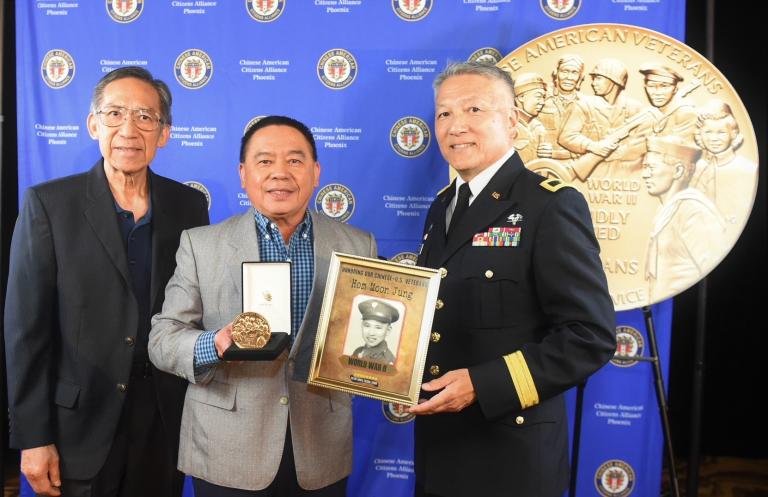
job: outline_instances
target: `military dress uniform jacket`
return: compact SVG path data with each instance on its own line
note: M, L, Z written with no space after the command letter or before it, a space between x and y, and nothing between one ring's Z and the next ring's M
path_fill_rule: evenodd
M526 170L516 153L504 164L474 201L446 241L445 213L455 191L454 184L439 194L429 210L418 264L439 269L443 272L423 380L427 382L449 371L467 367L478 399L461 412L418 417L416 424L416 476L426 492L448 497L469 495L531 497L561 496L568 483L568 451L567 418L562 393L587 378L609 360L615 349L615 317L586 202L579 192ZM508 246L490 246L494 228L519 228L519 240L502 234L501 241Z

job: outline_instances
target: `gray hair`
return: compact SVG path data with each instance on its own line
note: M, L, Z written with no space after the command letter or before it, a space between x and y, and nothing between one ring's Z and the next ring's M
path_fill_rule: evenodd
M465 62L454 62L449 64L435 79L433 83L435 97L441 85L448 79L455 76L464 75L477 75L485 77L492 80L500 81L508 87L511 97L514 102L514 83L509 73L491 63L476 61L469 61Z
M127 78L136 78L149 84L157 91L160 101L160 115L162 124L170 126L172 122L171 108L172 102L172 96L169 88L166 83L159 79L155 79L149 71L141 67L131 66L127 66L112 71L105 75L97 84L94 89L90 106L90 112L95 114L100 108L102 101L105 87L110 83L117 80Z

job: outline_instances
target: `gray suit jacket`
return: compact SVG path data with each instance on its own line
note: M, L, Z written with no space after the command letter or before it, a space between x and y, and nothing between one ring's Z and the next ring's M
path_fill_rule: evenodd
M190 381L184 405L179 452L179 469L185 473L222 486L252 490L264 489L274 480L281 459L289 415L298 482L303 488L313 490L329 485L347 476L351 470L352 446L352 415L349 395L306 385L332 250L375 258L376 246L373 235L312 213L315 269L313 286L302 324L291 349L274 361L231 363L220 363L203 375L195 377L193 361L195 341L203 331L221 329L242 310L241 262L260 260L253 209L232 217L219 224L183 232L177 256L177 268L166 289L166 297L162 312L154 317L149 346L150 359L159 368Z

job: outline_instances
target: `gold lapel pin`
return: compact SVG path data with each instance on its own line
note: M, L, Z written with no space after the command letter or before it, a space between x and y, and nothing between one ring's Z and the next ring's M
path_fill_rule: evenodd
M494 191L491 195L494 199L499 200L501 196L502 195L498 192L496 192Z

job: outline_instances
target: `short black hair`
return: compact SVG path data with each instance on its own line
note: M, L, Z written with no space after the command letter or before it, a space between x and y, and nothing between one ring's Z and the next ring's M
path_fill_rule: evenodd
M155 79L151 73L145 68L133 66L127 66L119 68L108 73L98 82L94 89L91 102L90 109L91 113L96 113L100 108L105 88L108 84L119 79L132 78L138 79L151 85L157 91L160 101L160 110L162 124L171 126L172 122L171 108L172 104L172 97L170 89L165 82L159 79Z
M309 128L301 122L295 119L285 116L271 115L263 118L251 125L242 137L241 141L239 157L240 163L244 163L247 145L254 133L263 128L274 125L287 126L294 128L304 136L311 148L313 161L317 161L317 150L314 138Z

